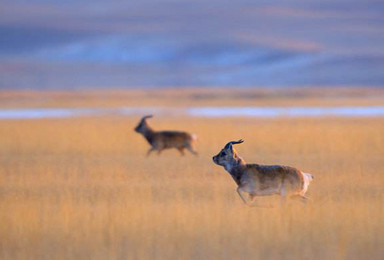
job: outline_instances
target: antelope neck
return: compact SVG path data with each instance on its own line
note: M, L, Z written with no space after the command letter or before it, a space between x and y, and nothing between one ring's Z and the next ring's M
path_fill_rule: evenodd
M151 143L152 142L154 130L150 127L148 126L143 133L144 137L146 138L149 143Z
M246 163L245 162L242 158L238 157L236 158L235 158L230 162L229 162L223 167L227 170L226 171L230 173L230 174L238 185L240 184L240 180L243 174L246 167Z

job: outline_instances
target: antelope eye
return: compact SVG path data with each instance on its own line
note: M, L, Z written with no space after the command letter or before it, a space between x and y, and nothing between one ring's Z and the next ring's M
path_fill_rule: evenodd
M223 150L223 152L221 152L221 156L226 156L226 154Z

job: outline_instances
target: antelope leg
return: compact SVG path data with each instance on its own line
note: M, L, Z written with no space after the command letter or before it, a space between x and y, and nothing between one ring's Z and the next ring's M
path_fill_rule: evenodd
M182 147L178 148L177 148L182 156L184 156L185 152L184 154L184 148Z
M189 145L186 146L187 150L188 150L193 154L196 156L199 154Z
M153 152L155 150L152 146L147 152L146 156L148 157L152 151Z
M245 204L249 206L253 206L252 205L254 201L254 197L250 198L252 199L250 201L248 197L247 199L244 193L246 193L250 196L249 197L253 196L248 193L244 191L239 187L238 186L237 191L238 193Z

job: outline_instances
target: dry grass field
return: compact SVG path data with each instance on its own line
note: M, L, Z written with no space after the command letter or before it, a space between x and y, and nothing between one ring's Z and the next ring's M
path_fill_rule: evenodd
M145 154L149 146L142 137L132 130L139 118L112 116L87 118L0 121L0 259L384 259L384 118L262 119L235 118L219 119L154 117L150 123L157 129L187 129L199 136L198 142L199 158L189 154L181 158L176 150L165 151L158 157L155 153L146 159ZM212 158L228 140L243 138L246 142L235 147L246 161L267 164L281 164L295 166L316 176L307 194L312 200L306 204L291 200L282 208L278 197L259 198L260 204L272 204L274 208L250 208L244 205L236 192L236 185L223 168L213 164Z

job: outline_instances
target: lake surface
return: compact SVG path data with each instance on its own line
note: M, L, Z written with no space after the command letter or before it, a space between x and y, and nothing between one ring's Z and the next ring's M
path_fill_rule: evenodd
M137 116L148 114L165 115L174 116L179 115L197 117L219 118L222 117L245 117L266 118L289 117L325 117L329 116L342 117L384 117L384 106L356 106L334 107L258 107L254 106L252 107L186 107L181 108L175 107L132 107L110 108L44 108L10 109L0 109L0 120L27 119L62 118L91 116L114 115Z

